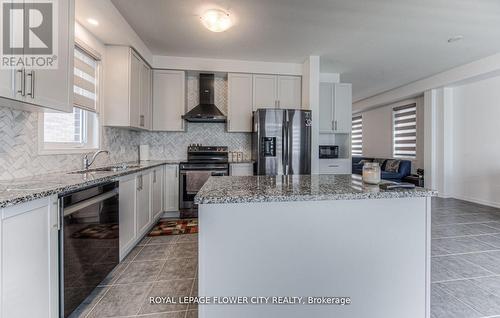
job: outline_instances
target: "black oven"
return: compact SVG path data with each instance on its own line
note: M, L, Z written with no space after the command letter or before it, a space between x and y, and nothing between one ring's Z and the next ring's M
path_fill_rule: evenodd
M213 146L191 145L188 148L188 162L180 162L179 177L179 199L180 217L183 218L197 217L197 205L194 204L194 197L208 179L213 176L225 176L229 175L228 150L226 146Z
M339 147L335 145L320 145L319 148L319 158L322 159L334 159L339 157Z

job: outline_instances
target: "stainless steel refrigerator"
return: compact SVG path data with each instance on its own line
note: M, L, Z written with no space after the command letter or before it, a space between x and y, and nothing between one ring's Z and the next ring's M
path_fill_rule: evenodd
M311 111L290 109L259 109L254 112L253 121L252 158L255 162L255 173L258 175L278 175L311 174L311 126L312 122Z

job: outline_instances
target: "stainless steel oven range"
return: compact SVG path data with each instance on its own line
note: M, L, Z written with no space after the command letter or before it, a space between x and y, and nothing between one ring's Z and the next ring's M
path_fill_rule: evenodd
M228 150L227 146L203 146L198 144L196 145L190 145L187 152L188 156L188 161L180 163L179 193L180 197L179 203L180 205L180 218L197 217L197 207L194 203L194 197L210 176L225 176L229 175Z

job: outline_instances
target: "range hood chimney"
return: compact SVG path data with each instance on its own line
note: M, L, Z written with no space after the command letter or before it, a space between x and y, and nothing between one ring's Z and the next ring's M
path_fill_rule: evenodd
M181 117L189 122L226 122L226 117L217 107L214 103L214 74L199 74L199 104L183 116Z

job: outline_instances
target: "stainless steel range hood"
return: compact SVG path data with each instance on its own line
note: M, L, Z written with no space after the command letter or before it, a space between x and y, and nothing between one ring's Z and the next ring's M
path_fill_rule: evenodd
M217 107L214 103L214 74L199 74L199 105L195 107L184 115L182 118L189 122L226 122L226 117Z

